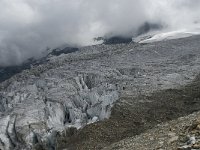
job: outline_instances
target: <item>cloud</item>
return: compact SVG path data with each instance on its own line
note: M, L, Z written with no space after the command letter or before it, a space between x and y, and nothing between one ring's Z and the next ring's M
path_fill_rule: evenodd
M139 27L145 22L162 23L166 28L175 29L180 28L185 28L192 25L200 20L200 0L141 0L41 0L37 1L33 0L0 0L0 66L19 64L28 58L34 56L38 56L48 47L54 48L64 44L77 45L88 45L93 43L93 38L95 37L108 35L109 36L113 35L130 36L134 35Z

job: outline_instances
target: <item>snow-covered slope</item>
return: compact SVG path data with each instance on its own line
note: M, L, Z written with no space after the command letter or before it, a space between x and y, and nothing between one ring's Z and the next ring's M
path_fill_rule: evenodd
M141 43L147 43L159 41L174 39L176 39L188 37L196 35L199 35L200 33L200 29L199 25L200 24L196 25L195 26L183 29L171 30L166 30L165 32L165 30L150 32L148 33L135 38L133 38L133 41Z

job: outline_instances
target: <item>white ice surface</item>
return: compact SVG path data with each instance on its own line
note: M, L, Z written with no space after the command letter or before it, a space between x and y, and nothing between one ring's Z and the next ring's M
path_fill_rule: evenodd
M174 39L176 39L188 37L195 35L199 35L200 33L200 26L196 25L194 26L193 26L189 28L185 29L171 30L166 31L162 31L151 33L149 33L145 35L140 36L132 40L139 43L148 43L160 41Z

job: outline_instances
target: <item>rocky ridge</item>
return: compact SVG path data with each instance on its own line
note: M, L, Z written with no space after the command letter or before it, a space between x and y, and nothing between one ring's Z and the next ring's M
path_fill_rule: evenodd
M110 146L106 148L103 149L106 150L133 150L131 149L138 150L156 150L154 149L163 150L196 150L200 149L200 127L199 129L200 123L200 112L197 112L190 115L176 119L167 123L163 123L158 125L153 129L146 131L146 132L131 138L128 138L121 141L113 144Z

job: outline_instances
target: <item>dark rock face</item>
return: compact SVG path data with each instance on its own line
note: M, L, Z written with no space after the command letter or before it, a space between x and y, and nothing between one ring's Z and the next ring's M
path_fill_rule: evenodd
M15 66L1 67L0 68L0 83L8 79L14 75L23 71L24 70L29 69L32 67L30 66L35 66L49 62L48 61L48 56L52 55L54 56L58 56L62 54L66 54L75 52L79 50L79 48L67 47L63 49L55 49L46 56L43 57L37 60L33 58L28 59L27 61L20 65Z
M104 44L108 44L107 45L111 44L115 44L128 43L132 42L132 37L127 37L115 36L113 37L104 39Z
M21 71L26 69L30 69L30 64L24 64L22 65L16 66L4 67L0 67L0 82L2 82L8 79L14 75L21 72Z
M115 44L119 44L128 43L132 42L132 37L130 37L116 36L108 37L104 36L106 37L100 37L94 38L94 41L103 41L103 44L108 45Z
M58 56L62 54L66 54L75 52L79 50L79 48L67 47L63 49L55 49L49 54L56 56Z
M33 58L28 59L27 61L20 65L12 66L4 67L0 67L0 82L2 82L8 79L14 75L20 73L24 70L29 69L31 69L31 66L35 66L46 63L47 62L47 58L46 60L47 57L42 57L42 58L37 60Z

